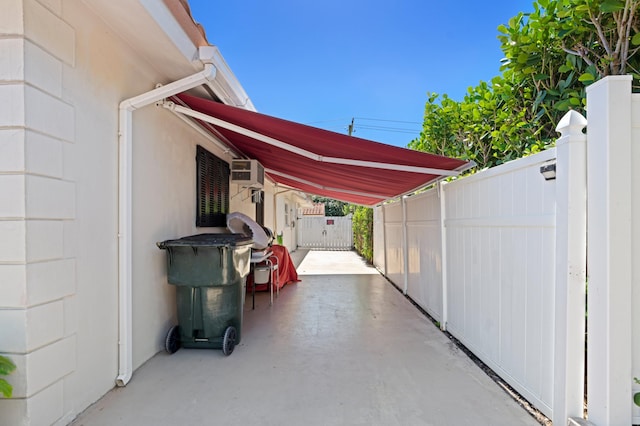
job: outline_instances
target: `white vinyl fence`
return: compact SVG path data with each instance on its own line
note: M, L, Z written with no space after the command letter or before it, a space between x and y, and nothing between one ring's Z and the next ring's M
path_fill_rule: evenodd
M303 216L298 219L298 247L302 248L311 249L344 250L351 250L353 246L352 216L348 215L341 217L327 217Z
M545 414L552 416L553 383L555 240L555 180L545 181L539 170L541 165L555 158L555 148L531 157L488 170L376 209L378 216L384 217L384 225L387 256L386 275L452 334ZM443 256L441 197L445 212L446 256ZM377 268L384 270L379 253L374 254ZM446 288L443 282L443 265L446 261ZM403 227L403 210L406 223ZM406 248L403 240L406 235Z
M583 131L588 122L579 114L570 111L557 126L561 134L555 148L447 183L441 183L437 188L374 208L374 264L394 283L538 409L559 425L567 424L569 418L584 419L585 362L587 373L587 407L589 424L601 426L640 424L640 409L632 400L640 390L633 377L640 378L640 167L640 94L631 94L631 76L610 76L586 88L589 119L587 135ZM546 180L540 167L554 165L552 180ZM587 263L588 267L588 310L586 304ZM589 331L585 355L585 331Z
M373 245L374 249L373 256L373 264L385 275L387 275L385 254L387 250L381 249L375 249L377 248L385 248L385 235L384 226L385 220L384 213L382 208L375 208L373 212Z
M584 118L576 113L569 113L558 127L563 134L555 148L447 183L441 183L437 188L377 207L374 214L374 234L383 233L374 242L374 263L392 281L437 321L538 409L559 424L566 424L567 417L581 417L583 401L586 258L586 191ZM551 164L557 168L556 177L547 181L540 168Z
M640 408L632 403L633 394L640 391L640 386L634 383L633 377L640 377L640 171L637 166L640 160L640 95L631 93L631 76L614 76L600 81L587 88L587 102L589 106L589 118L587 150L588 222L589 248L588 252L589 280L587 392L589 420L597 425L617 425L640 424Z
M555 157L555 149L481 173L444 186L447 277L447 330L462 342L481 359L545 414L552 417L553 382L555 252L555 180L546 181L540 173L540 166Z
M631 358L631 366L634 377L640 378L640 168L632 166L640 163L640 95L635 94L631 96L631 130L631 154L629 163L630 183L633 183L631 190L631 209L630 213L632 233L629 233L630 243L630 256L627 266L630 273L629 288L623 289L627 294L632 293L625 304L631 303L626 308L626 314L630 316L631 320L626 322L631 324L632 339L629 343L630 347L625 346L623 350L629 350ZM633 424L640 424L640 407L634 404L632 418ZM640 385L634 382L632 384L632 395L640 392ZM597 364L591 368L598 368ZM619 409L624 410L624 405Z

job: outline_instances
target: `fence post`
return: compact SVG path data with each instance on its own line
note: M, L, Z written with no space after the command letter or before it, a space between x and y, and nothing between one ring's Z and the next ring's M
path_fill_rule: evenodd
M588 412L590 421L598 425L629 425L632 420L632 345L632 286L631 194L632 182L631 142L631 76L611 76L597 82L587 88L587 99L589 122L587 142L588 228L588 341L587 356Z
M385 206L383 203L380 207L381 211L382 219L383 244L384 251L383 262L384 262L383 266L383 270L385 277L388 275L387 268L387 246L386 225L386 221Z
M562 425L566 424L569 417L583 418L585 347L586 261L587 192L586 183L586 135L582 133L588 121L576 111L569 111L560 121L556 129L562 136L557 140L556 157L556 246L554 366L554 375L553 424Z
M406 196L401 196L402 216L402 230L403 252L403 273L404 277L403 284L403 294L407 295L408 291L409 273L409 267L408 238L407 221L406 200Z
M388 276L388 243L386 226L387 222L387 216L386 211L387 205L383 204L382 206L383 212L383 221L384 243L384 273L387 278Z
M448 285L447 262L447 237L445 220L446 218L445 181L440 181L438 185L438 193L440 200L440 218L441 248L441 274L442 296L442 320L440 324L441 330L446 331L448 316Z

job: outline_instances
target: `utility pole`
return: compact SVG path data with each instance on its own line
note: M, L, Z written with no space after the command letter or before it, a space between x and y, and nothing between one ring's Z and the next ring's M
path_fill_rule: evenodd
M352 118L351 123L348 127L348 135L351 136L354 130L354 118Z

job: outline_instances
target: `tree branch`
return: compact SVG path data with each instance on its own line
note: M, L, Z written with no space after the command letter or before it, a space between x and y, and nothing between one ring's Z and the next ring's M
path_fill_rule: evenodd
M637 2L631 0L627 0L625 7L625 30L622 36L626 42L624 45L623 51L621 53L621 62L620 73L624 75L627 65L628 67L628 60L631 56L629 54L631 30L634 25L635 11L637 6Z
M607 54L611 56L611 48L607 39L603 31L603 29L600 23L600 19L602 15L600 12L597 17L593 16L592 12L589 8L589 13L590 19L598 34L602 46Z
M598 72L599 76L602 77L607 75L601 67L589 58L589 53L599 59L597 60L603 59L599 55L580 44L577 45L578 49L576 50L568 48L562 43L562 49L567 53L581 58L590 66L594 66Z

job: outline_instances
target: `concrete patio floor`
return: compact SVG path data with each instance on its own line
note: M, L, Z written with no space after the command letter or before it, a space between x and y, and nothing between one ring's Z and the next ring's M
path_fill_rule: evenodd
M495 383L409 301L374 269L368 266L353 252L308 252L299 250L291 254L303 281L285 286L271 307L267 292L257 294L255 311L249 302L245 304L242 341L228 358L218 350L182 349L172 355L159 353L136 371L127 387L113 390L79 416L72 424L78 426L153 425L457 425L538 425L537 421Z

